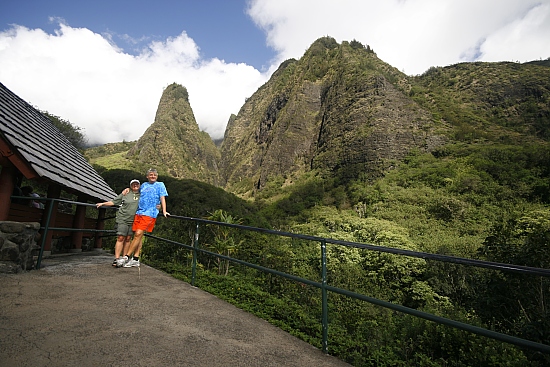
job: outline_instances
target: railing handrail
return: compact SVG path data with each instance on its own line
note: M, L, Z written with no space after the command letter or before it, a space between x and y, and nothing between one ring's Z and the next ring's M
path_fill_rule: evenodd
M96 204L91 203L87 203L69 200L69 199L54 198L44 197L37 197L21 196L17 196L13 195L12 194L11 199L20 199L38 201L54 201L83 206L96 207ZM112 207L104 207L104 209L112 208L113 209L118 209L118 207L114 206L115 207L111 206Z
M50 227L49 225L53 209L53 205L49 205L44 209L39 209L44 211L46 215L46 225L39 228L43 230L39 252L36 265L36 269L40 269L43 256L46 238L49 230L50 231L83 232L90 233L98 233L96 232L110 233L115 232L111 230L105 230L81 228ZM96 208L96 204L80 202L71 200L58 198L38 197L20 196L12 195L10 199L20 199L38 201L36 200L54 202L54 201L83 206L92 207ZM110 207L102 207L102 209L119 209L115 205ZM108 219L106 218L102 220Z
M419 258L479 267L508 272L513 272L550 277L550 269L532 267L510 264L463 258L447 255L442 255L388 247L380 246L372 244L366 244L348 241L339 240L311 235L297 234L290 232L254 227L239 224L219 222L206 219L195 218L183 216L169 215L172 218L208 224L213 224L258 232L319 242L324 241L328 243L382 252Z
M203 253L269 273L319 288L324 292L329 291L340 294L431 321L518 346L550 354L550 346L543 344L486 329L396 304L335 287L330 286L326 284L326 257L322 257L323 270L322 283L317 282L286 273L206 250L198 247L199 223L210 224L294 238L304 239L321 243L322 249L328 243L408 256L432 259L438 261L443 261L510 272L517 272L550 277L550 271L546 269L467 259L451 256L433 254L366 244L331 239L317 236L307 235L255 227L232 223L217 222L212 220L182 216L172 215L168 218L196 222L196 232L193 246L161 238L147 233L145 236L185 247L193 251L193 268L196 263L197 252ZM328 325L326 297L323 297L323 352L328 353L328 336L327 331ZM191 283L194 286L195 274L194 267Z

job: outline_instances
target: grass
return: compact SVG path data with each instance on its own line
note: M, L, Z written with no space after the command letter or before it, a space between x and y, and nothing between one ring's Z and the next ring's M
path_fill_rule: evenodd
M108 170L117 169L132 169L133 165L132 160L126 158L127 151L116 153L109 155L105 156L91 159L90 162L92 164L101 166Z

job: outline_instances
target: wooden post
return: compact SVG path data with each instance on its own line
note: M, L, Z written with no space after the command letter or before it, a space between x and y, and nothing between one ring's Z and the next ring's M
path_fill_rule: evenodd
M58 201L47 201L44 213L47 213L47 210L49 210L49 206L53 205L50 220L50 224L46 223L47 219L47 215L43 215L42 220L41 226L44 227L47 225L50 227L55 227L56 219L58 208ZM50 198L54 198L58 199L60 197L61 189L58 185L52 183L48 186L47 197ZM44 251L47 255L51 254L51 246L53 234L52 230L48 232L45 239L44 247Z
M2 166L2 169L0 173L0 221L6 221L8 217L11 202L10 198L13 192L14 187L15 175L15 169L11 166Z
M86 206L81 205L77 205L76 211L73 220L73 229L83 229L84 227L86 210ZM82 243L83 233L74 231L71 235L71 241L73 248L71 252L82 252ZM79 195L77 201L80 202L86 202L86 196L82 195Z
M105 227L105 218L106 210L105 208L101 208L98 210L98 214L96 228L98 230L103 230ZM102 237L103 233L97 232L96 231L95 238L94 249L101 249L102 247Z

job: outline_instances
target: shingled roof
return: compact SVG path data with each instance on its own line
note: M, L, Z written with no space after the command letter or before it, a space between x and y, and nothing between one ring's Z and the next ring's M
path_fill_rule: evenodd
M0 137L8 143L12 151L16 154L41 178L58 184L68 192L85 194L96 200L103 201L112 199L116 194L100 175L92 167L81 154L57 128L53 125L49 119L0 83ZM21 162L14 165L23 173L22 167L17 167Z

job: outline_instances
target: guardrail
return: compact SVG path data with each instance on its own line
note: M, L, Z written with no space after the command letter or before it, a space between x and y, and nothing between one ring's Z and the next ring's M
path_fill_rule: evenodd
M49 227L51 220L54 205L46 205L44 210L45 212L46 220L42 222L47 224L41 227L42 233L40 243L40 248L35 268L40 269L43 256L46 238L49 231L79 232L88 233L106 233L115 234L115 230L104 230L84 228ZM11 196L11 199L17 199L50 202L59 202L73 205L97 208L95 204L74 201L62 199L39 197L15 196ZM106 207L103 209L110 209L117 210L117 207ZM111 218L102 218L106 220Z
M389 302L370 297L343 289L327 285L327 268L326 245L331 244L399 255L485 268L489 269L548 277L550 277L550 270L546 269L469 259L379 246L345 241L254 227L237 224L220 222L204 219L173 215L168 218L194 222L195 230L193 245L189 245L148 234L145 236L193 250L191 284L195 284L196 276L197 256L198 252L220 258L264 272L276 275L321 289L322 299L322 349L324 353L328 353L328 292L333 292L417 317L518 346L527 348L544 353L550 354L550 346L460 322ZM235 228L240 230L257 232L318 242L320 246L321 260L321 283L241 260L199 248L200 224L208 224Z

